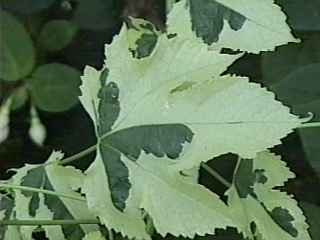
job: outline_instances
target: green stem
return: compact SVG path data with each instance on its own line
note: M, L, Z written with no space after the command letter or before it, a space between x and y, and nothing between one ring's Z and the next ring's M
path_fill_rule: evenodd
M65 165L76 160L85 156L96 150L100 141L105 138L109 136L115 132L113 131L111 131L101 136L98 140L98 144L93 145L82 151L78 153L67 158L63 159L60 161L59 162L60 165ZM54 162L49 162L48 165L52 164Z
M65 165L71 162L89 154L97 149L97 144L92 146L91 146L88 148L76 154L64 159L60 161L59 162L60 165Z
M80 219L78 220L8 220L0 221L0 226L7 225L29 226L35 226L40 225L38 226L51 225L68 225L87 224L100 224L99 220L95 219Z
M23 186L16 185L4 183L0 183L0 190L1 188L6 189L11 189L24 191L40 193L46 194L64 198L68 198L73 200L82 201L86 202L85 198L76 196L68 195L70 194L61 193L53 191L36 188Z
M320 127L320 122L313 122L309 123L305 123L298 127L301 128L307 128L316 127Z
M98 145L94 145L80 152L79 153L68 158L64 159L61 161L60 162L61 165L64 165L84 156L90 153L96 149ZM228 181L217 172L211 168L206 164L205 163L201 163L201 165L208 173L214 177L224 185L229 188L232 185Z
M65 165L78 159L89 154L97 149L98 145L99 144L96 144L74 155L59 161L59 164L64 165ZM206 170L213 176L215 177L221 182L225 185L228 186L227 183L230 185L224 178L208 166L207 165L203 163L202 165L204 168ZM298 128L303 128L320 127L320 122L313 122L311 123L305 123L299 126ZM101 140L108 136L112 134L114 132L110 132L100 137L100 141ZM48 165L53 163L54 162L49 162Z
M208 173L214 177L219 181L225 186L228 188L230 188L232 184L223 177L220 174L210 167L205 163L201 163L201 165Z
M108 236L109 240L114 240L114 234L112 229L108 228Z

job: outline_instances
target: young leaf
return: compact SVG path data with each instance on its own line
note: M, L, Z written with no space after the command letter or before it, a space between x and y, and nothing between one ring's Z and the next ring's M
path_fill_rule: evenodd
M271 1L265 0L254 0L249 3L244 0L237 1L227 0L183 0L175 4L168 17L168 32L177 34L185 38L192 38L199 37L206 43L218 49L223 48L228 48L255 53L262 51L274 50L276 46L299 41L291 35L290 29L286 23L286 17L279 7Z
M261 235L261 239L268 240L276 239L291 240L311 240L307 230L308 226L305 221L303 213L299 208L296 201L290 196L283 192L272 189L281 186L290 178L294 178L294 175L277 156L269 152L261 152L253 159L244 159L240 160L235 172L233 186L227 191L228 202L235 220L238 225L238 229L247 237L251 238L254 236Z
M79 90L80 80L80 75L81 75L79 71L67 65L56 63L49 63L41 66L37 68L30 79L28 79L30 86L32 99L37 107L44 111L55 112L65 111L69 109L73 106L78 102L78 97L80 94Z
M66 20L53 20L45 24L40 34L39 39L40 44L47 50L50 51L58 51L64 48L69 44L70 44L74 37L77 32L77 26L70 22Z
M15 219L14 206L14 200L10 198L7 196L0 194L0 222L2 221L9 220L13 220ZM15 240L22 240L22 236L21 236L19 228L16 226L7 226L1 225L0 228L0 239L5 240L10 240L14 239Z
M32 70L35 64L35 52L33 44L31 39L29 35L24 27L15 17L8 13L0 9L0 37L1 41L0 48L0 60L1 64L0 71L0 78L7 81L16 81L21 79L27 76Z
M15 198L16 211L18 219L42 219L53 220L92 219L94 218L87 209L85 199L81 199L81 195L76 192L82 184L82 180L83 176L81 172L71 167L63 167L56 164L58 163L52 163L48 165L28 165L18 170L13 179L13 184L29 187L52 191L62 194L68 197L64 197L57 195L50 195L37 192L23 191L16 191ZM97 229L96 225L63 225L61 226L43 226L49 239L81 239L87 233ZM21 227L22 233L29 240L35 227L29 227L25 226ZM59 152L53 152L49 158L47 163L60 159L64 156Z
M289 113L289 109L274 99L274 95L254 83L249 83L247 79L233 76L220 76L232 62L242 55L227 55L209 51L205 45L193 40L188 40L177 37L168 39L165 35L159 36L157 45L149 57L138 59L134 58L129 50L128 31L124 25L120 33L106 49L107 61L105 70L101 73L90 67L86 67L82 82L80 100L94 121L99 145L96 159L87 172L83 190L87 197L90 208L108 228L112 228L129 237L148 238L144 228L140 210L145 208L155 222L157 230L164 235L168 233L192 237L196 234L214 233L214 228L222 228L233 224L226 210L224 218L218 209L225 209L222 202L212 193L210 194L200 186L186 186L180 175L180 171L199 166L201 162L229 152L237 153L244 157L253 157L258 152L279 143L279 140L300 124L301 120ZM186 201L186 208L193 209L198 202L202 202L204 207L197 216L188 212L182 213L178 206L169 204L164 198L146 197L162 183L160 196L168 196L173 201L181 202ZM178 217L189 223L186 228L171 225ZM147 169L150 158L164 170L153 168ZM165 216L157 211L170 208L178 209ZM139 176L143 176L144 182L151 182L146 188L135 182L139 181ZM203 219L204 224L200 226L196 219ZM195 197L192 192L198 192ZM209 197L212 202L208 205Z

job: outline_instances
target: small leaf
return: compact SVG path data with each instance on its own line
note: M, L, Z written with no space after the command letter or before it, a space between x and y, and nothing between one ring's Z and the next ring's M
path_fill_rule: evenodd
M238 221L238 230L242 232L244 236L250 239L261 235L261 239L268 240L278 239L287 240L293 240L298 239L311 240L307 230L308 226L305 221L305 217L294 199L285 193L274 189L276 187L282 186L289 178L293 178L294 174L286 167L285 163L280 161L280 158L269 152L265 151L257 154L256 158L252 160L242 159L235 171L235 176L233 185L227 192L228 202L235 221ZM243 182L250 187L244 188L246 195L241 191ZM241 179L249 179L245 182Z
M55 112L66 111L77 103L77 99L80 94L79 88L80 82L80 72L70 66L57 63L53 63L39 66L30 79L28 79L30 85L31 95L35 105L42 110L51 112Z
M39 39L38 39L40 43L46 50L51 51L58 51L64 48L69 44L70 44L74 37L77 32L77 27L73 24L70 22L66 20L53 20L45 24L40 34Z
M26 31L24 27L15 17L8 13L4 11L0 10L0 27L1 25L0 32L1 43L0 46L0 60L1 64L0 71L0 78L7 81L16 81L21 79L27 76L31 72L34 67L35 63L35 52L32 41L29 35Z
M38 167L29 170L26 175L22 180L21 185L24 186L53 191L55 191L49 178L44 167ZM67 220L68 219L74 219L72 215L62 200L54 196L44 195L44 201L45 205L54 213L53 219L63 219ZM35 193L24 191L26 192L21 192L27 197L31 197L29 208L29 213L31 217L36 217L36 213L39 209L40 205L40 198L39 193ZM72 233L73 238L80 238L84 236L83 230L81 229L79 225L70 225L72 226L63 225L62 229L65 235L68 236Z
M63 197L27 191L15 192L15 207L17 214L17 218L46 219L58 220L93 219L90 213L87 209L85 200L79 200L82 195L76 192L81 186L83 176L81 172L72 167L67 167L59 166L56 161L60 160L64 156L59 152L53 152L49 158L46 165L27 165L19 169L13 179L14 184L45 190L53 191L62 194L68 195L70 198ZM86 233L98 229L95 225L88 226L76 225L64 225L60 226L50 227L43 226L48 238L53 240L58 239L81 239ZM36 227L23 227L22 232L28 239Z
M0 223L1 221L10 220L15 220L14 205L14 200L11 198L5 195L0 194ZM19 231L19 230L18 226L9 226L1 225L0 228L0 239L3 240L13 240L11 239L18 240L22 240L22 237Z

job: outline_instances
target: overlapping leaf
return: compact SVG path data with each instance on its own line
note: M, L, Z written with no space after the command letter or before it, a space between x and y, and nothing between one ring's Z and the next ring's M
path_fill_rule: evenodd
M171 168L172 162L167 159L159 158L143 154L137 162L135 163L127 159L123 159L129 170L132 187L131 193L137 202L139 207L147 212L151 217L157 232L163 236L169 234L186 237L193 238L197 235L214 234L217 228L225 228L228 226L234 226L231 214L227 207L220 199L217 195L197 183L194 178L189 178L187 173L178 173Z
M105 239L101 234L99 231L94 231L96 232L92 232L86 235L87 236L83 239L86 240L105 240Z
M317 77L320 73L320 54L319 47L320 35L316 34L305 40L302 44L296 45L290 45L279 48L276 52L264 54L262 60L263 83L276 93L278 99L289 105L294 113L299 114L305 114L309 112L312 112L314 116L312 120L316 122L320 120L320 114L319 110L320 98L319 99L320 92L318 86L319 82ZM301 138L306 158L317 173L320 174L320 160L319 162L320 151L318 142L319 140L320 132L319 128L303 128L298 131ZM294 3L295 5L298 1Z
M18 185L56 192L59 195L44 194L36 192L24 191L16 191L15 196L15 208L17 220L62 220L85 219L92 219L94 218L87 209L86 202L77 191L82 184L82 180L83 176L81 172L71 167L63 167L56 164L58 163L52 163L47 165L28 165L18 170L12 180L13 184ZM86 233L97 229L96 225L63 225L61 226L43 226L49 239L82 239ZM21 229L24 239L32 239L31 235L37 226L23 226ZM52 161L61 159L64 155L59 152L53 152L49 159L48 163ZM63 198L59 194L64 196Z
M30 74L33 69L35 65L35 50L31 38L25 28L14 16L7 12L2 10L1 6L0 13L0 28L1 26L0 35L0 60L1 64L0 71L0 79L8 81L15 81L20 80Z
M307 230L308 226L305 221L303 213L299 208L296 201L290 196L285 193L272 188L282 186L290 178L295 176L278 157L271 153L267 152L260 152L255 159L244 159L240 161L234 175L234 179L232 187L227 191L228 199L228 204L232 210L234 219L238 224L238 229L247 237L255 240L254 236L258 236L262 239L267 240L279 239L286 240L311 240Z
M107 61L105 71L99 72L90 67L86 68L83 78L81 102L95 123L99 146L96 159L88 170L83 190L87 197L90 209L97 215L108 228L112 228L126 236L146 239L150 237L146 233L141 210L147 211L153 220L157 231L163 235L168 233L192 237L196 234L214 233L215 228L224 228L233 224L227 208L215 194L181 176L180 171L199 166L200 162L225 153L233 152L249 158L254 156L258 152L279 143L282 138L300 124L300 119L289 113L289 109L274 99L274 95L254 83L249 83L247 78L232 76L220 76L232 62L242 55L226 55L207 50L207 46L194 40L187 40L179 37L167 38L164 34L158 37L157 44L150 56L140 59L135 58L130 51L127 29L124 25L120 33L106 49ZM178 217L185 225L178 226ZM197 208L197 212L184 210Z
M14 204L14 200L5 195L0 195L0 221L13 220L15 219ZM5 240L10 240L14 239L15 240L22 240L22 236L21 236L19 227L17 226L7 226L1 225L0 228L0 239Z
M254 0L249 3L245 0L240 0L236 1L230 0L182 0L175 5L169 15L168 26L169 33L175 33L185 38L191 39L196 37L218 49L223 48L228 48L255 53L262 51L274 50L276 46L280 46L289 42L298 42L291 34L290 29L286 23L286 16L281 10L279 6L275 5L272 0Z

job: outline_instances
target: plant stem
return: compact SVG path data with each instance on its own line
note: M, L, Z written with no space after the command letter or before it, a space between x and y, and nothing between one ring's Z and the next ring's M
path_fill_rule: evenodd
M88 148L76 154L64 159L59 162L59 164L64 165L65 165L84 156L85 156L92 152L96 150L97 146L97 144L92 146L91 146Z
M80 152L76 154L61 160L59 163L61 165L65 165L91 153L97 149L98 145L99 144L95 144ZM219 174L204 163L202 164L201 164L204 169L208 171L211 175L215 177L221 182L225 185L228 186L225 184L229 181L227 181ZM311 123L305 123L299 126L298 128L303 128L320 127L320 122L313 122ZM106 137L111 134L107 134L103 136L100 138L102 139ZM50 162L46 164L48 165L53 163L54 162Z
M95 145L94 145L68 158L66 158L61 161L60 162L61 165L64 165L84 156L92 152L97 148L97 144ZM201 165L208 173L214 177L219 181L225 186L229 188L230 186L231 188L231 183L229 182L217 172L206 164L205 163L201 163Z
M114 235L113 230L108 228L108 236L109 240L114 240Z
M232 184L229 182L217 172L206 164L207 163L201 163L201 165L208 173L214 177L219 181L225 186L228 188L230 188Z
M313 122L309 123L305 123L298 127L301 128L307 128L316 127L320 127L320 122Z
M1 188L8 189L12 189L31 192L41 193L49 195L57 196L58 197L67 198L79 201L86 201L85 198L76 196L68 195L70 194L61 193L53 191L36 188L23 186L10 184L4 183L0 183L0 190Z
M61 165L65 165L78 159L89 154L97 149L98 146L100 141L105 138L109 136L115 132L113 131L111 131L103 135L98 139L98 143L89 147L86 149L76 154L61 160L59 163ZM49 162L48 165L53 163L54 162Z
M84 150L76 154L66 158L60 161L59 162L60 165L65 165L80 158L89 154L97 149L98 145L99 144L95 144ZM310 123L305 123L299 126L298 128L307 128L316 127L320 127L320 122L314 122ZM215 173L213 175L220 179L221 177L221 176L213 170ZM100 139L103 139L108 136L113 132L107 134L102 136ZM205 164L201 166L203 166L206 165L205 169L208 171L207 167L211 169L212 170L211 168ZM47 164L51 164L54 162L51 162ZM219 175L220 177L218 177ZM222 181L224 181L223 179Z
M10 225L29 226L34 226L41 225L39 226L48 225L68 225L87 224L100 224L100 221L96 219L80 219L76 220L8 220L0 221L0 226L3 225Z

